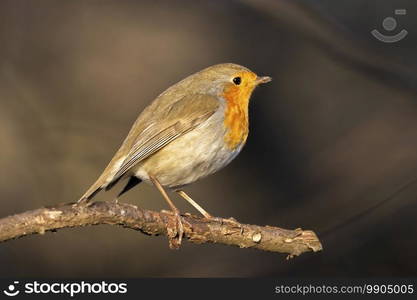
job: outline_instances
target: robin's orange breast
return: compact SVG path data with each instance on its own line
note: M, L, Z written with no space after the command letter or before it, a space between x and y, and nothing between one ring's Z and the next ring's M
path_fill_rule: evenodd
M249 129L248 106L249 99L252 91L250 87L246 88L242 88L237 86L232 85L225 89L223 97L226 101L226 105L224 122L224 126L228 129L226 134L224 140L228 148L232 150L236 149L240 145L246 141L248 135Z

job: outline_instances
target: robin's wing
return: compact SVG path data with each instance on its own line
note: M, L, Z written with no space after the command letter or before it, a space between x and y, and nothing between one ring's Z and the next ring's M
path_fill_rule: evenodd
M205 121L219 109L219 102L215 97L202 94L194 94L182 98L169 107L165 112L158 114L158 117L148 119L145 124L140 124L144 129L136 138L131 148L126 157L111 181L115 182L136 164L145 159L165 146L174 140L192 130Z
M169 100L172 96L171 95L161 96L149 105L138 117L121 146L105 169L96 181L84 194L79 201L83 201L91 199L97 192L104 188L109 189L131 168L140 161L148 157L175 139L191 130L209 118L219 108L219 102L215 97L199 94L185 96L181 98L173 104L169 104Z

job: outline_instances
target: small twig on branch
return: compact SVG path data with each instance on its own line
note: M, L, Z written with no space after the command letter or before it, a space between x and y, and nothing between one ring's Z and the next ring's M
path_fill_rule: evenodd
M142 209L130 204L111 202L94 202L87 206L83 205L66 204L54 207L42 208L7 217L0 219L0 243L32 234L43 234L47 231L54 231L61 228L77 227L102 224L117 225L140 231L148 235L167 235L167 224L174 222L174 216L167 212L157 212ZM253 248L266 251L288 253L288 257L297 256L305 252L316 252L322 250L322 245L314 232L299 229L288 230L270 226L262 226L242 224L230 219L223 219L209 220L188 214L181 216L184 226L184 238L194 243L213 243L237 246L243 248Z

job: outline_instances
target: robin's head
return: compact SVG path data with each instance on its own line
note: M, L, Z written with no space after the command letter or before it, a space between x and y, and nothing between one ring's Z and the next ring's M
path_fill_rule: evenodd
M234 149L240 145L246 140L248 133L248 105L250 97L253 91L259 84L271 81L271 78L266 76L264 77L257 76L255 73L244 67L236 64L227 63L212 66L201 71L187 78L182 84L187 88L205 94L210 94L224 100L226 105L224 124L228 131L225 137L225 141L230 149Z
M200 92L214 94L230 101L247 103L254 89L260 84L270 82L271 78L267 76L260 77L250 70L245 67L236 64L228 63L218 64L207 68L195 74L200 79L193 82L205 83L197 88Z

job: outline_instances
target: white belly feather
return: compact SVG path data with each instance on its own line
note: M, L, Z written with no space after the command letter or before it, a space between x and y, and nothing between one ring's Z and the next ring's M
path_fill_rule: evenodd
M219 170L231 162L242 149L243 144L238 146L235 150L230 150L226 145L224 141L225 129L223 125L223 112L221 108L211 117L205 122L193 130L175 140L153 155L149 158L140 163L132 170L134 175L145 181L149 181L150 174L156 177L162 185L172 188L177 188L191 183L199 179L209 175Z

